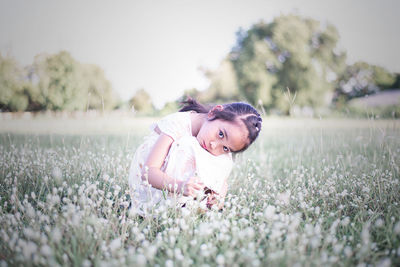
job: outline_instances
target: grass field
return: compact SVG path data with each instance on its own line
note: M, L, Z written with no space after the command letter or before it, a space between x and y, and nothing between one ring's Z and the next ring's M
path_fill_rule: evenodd
M230 187L223 212L211 210L204 214L195 209L180 209L171 205L165 209L156 209L154 218L143 219L128 211L129 196L127 178L130 159L153 119L114 118L58 119L43 118L29 119L0 120L0 265L99 266L143 266L148 265L171 266L341 266L368 265L391 266L400 265L400 121L366 120L307 120L265 118L261 135L250 149L237 157L234 169L229 180Z

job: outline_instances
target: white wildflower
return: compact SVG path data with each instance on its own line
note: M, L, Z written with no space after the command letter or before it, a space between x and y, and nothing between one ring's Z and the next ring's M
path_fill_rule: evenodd
M250 209L246 207L242 209L241 212L242 216L245 216L249 214L250 210Z
M151 245L145 250L145 254L148 259L152 260L156 254L157 252L157 247L153 245Z
M206 237L212 234L213 230L208 223L202 222L199 226L199 235L202 236Z
M317 236L313 236L310 240L310 244L313 249L315 249L319 247L320 245L320 238Z
M109 245L110 250L113 252L121 247L121 239L119 238L115 238L117 239L112 240Z
M197 240L195 239L193 239L189 242L192 247L196 246L197 244Z
M361 234L362 243L364 244L368 244L369 242L370 236L369 229L369 225L370 227L369 223L366 223L363 227Z
M26 213L28 217L33 218L35 217L35 212L34 208L30 205L29 205L26 210Z
M391 265L391 259L389 258L385 258L381 260L377 263L377 265L375 266L382 267L390 267Z
M102 177L105 182L108 182L110 178L111 177L107 174L103 174L103 177Z
M275 214L275 210L276 210L275 206L268 205L266 209L264 211L264 217L267 219L272 219Z
M169 259L165 262L165 266L168 267L173 267L174 265L173 261Z
M146 266L147 260L145 256L141 254L137 254L135 258L135 260L138 266Z
M352 250L351 247L347 246L346 246L343 251L346 256L346 257L350 258L352 254Z
M383 226L384 224L384 223L383 219L379 218L375 221L375 226L379 228Z
M35 253L37 252L37 245L34 243L30 241L26 243L22 243L24 244L22 250L22 252L25 258L28 262L31 260L31 256Z
M54 167L51 174L52 174L53 177L55 181L59 184L61 184L62 176L62 170L58 167Z
M90 267L91 266L91 262L87 259L86 259L82 262L82 266L85 267Z
M50 256L52 253L52 249L47 245L43 245L40 250L41 254L46 257Z
M216 259L216 263L219 265L224 265L225 261L225 259L223 255L219 254L220 255L217 255Z
M61 232L58 228L54 228L51 234L51 237L54 242L57 243L61 240L62 237Z
M341 251L343 247L343 245L339 243L340 244L337 244L333 246L333 250L335 254L339 254Z
M343 219L341 222L342 227L343 226L347 226L350 222L350 218L347 216L344 218Z
M316 207L315 208L315 214L318 215L320 214L320 207L318 206Z
M290 201L290 195L291 197L290 191L286 191L282 193L280 193L277 195L277 199L284 205L286 206L289 205Z

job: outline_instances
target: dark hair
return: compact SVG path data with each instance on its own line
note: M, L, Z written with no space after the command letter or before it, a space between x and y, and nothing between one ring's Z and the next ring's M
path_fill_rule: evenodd
M242 102L233 102L235 103L223 104L223 110L217 110L213 111L213 117L211 120L219 119L232 122L236 120L237 116L241 119L247 128L248 132L248 137L249 143L245 145L245 147L238 151L233 151L234 153L241 152L247 149L249 145L253 143L258 136L261 129L262 119L260 115L254 107L249 104ZM206 105L201 104L194 99L190 98L189 97L186 101L182 101L183 106L178 112L194 111L198 113L208 113L214 106Z

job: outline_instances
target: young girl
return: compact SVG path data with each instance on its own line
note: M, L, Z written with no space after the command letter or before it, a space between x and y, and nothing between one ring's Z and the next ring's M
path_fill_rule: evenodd
M239 102L209 107L202 105L196 101L189 98L178 112L167 116L151 127L152 132L138 148L132 160L129 177L129 183L132 194L132 206L140 215L145 216L150 213L167 199L176 200L183 205L189 198L195 198L202 192L211 193L206 201L208 207L216 203L218 197L221 201L218 206L222 208L227 189L227 179L232 168L232 153L237 153L245 150L257 137L261 129L261 116L251 105Z

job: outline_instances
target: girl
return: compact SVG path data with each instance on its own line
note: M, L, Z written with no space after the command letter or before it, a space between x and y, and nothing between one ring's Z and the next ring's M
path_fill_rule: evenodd
M209 107L202 105L196 101L189 98L178 112L167 116L151 127L152 132L138 148L133 158L129 176L129 183L132 195L132 206L140 215L145 216L150 213L167 199L174 199L183 204L190 198L196 198L200 192L212 193L207 199L207 207L216 203L216 195L221 201L218 206L222 208L227 189L227 179L232 168L232 153L237 153L245 150L257 137L261 129L261 116L251 105L239 102Z

